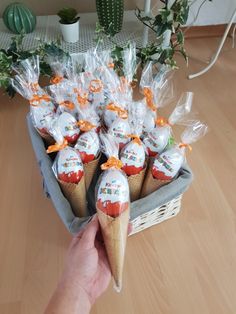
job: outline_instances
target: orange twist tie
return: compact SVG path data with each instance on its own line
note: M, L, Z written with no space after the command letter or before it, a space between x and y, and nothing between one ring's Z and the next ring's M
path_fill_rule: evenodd
M77 96L77 100L79 104L83 106L87 104L88 102L88 93L84 93L83 95L78 94Z
M47 150L46 151L48 154L53 152L57 152L65 148L68 144L67 140L65 139L64 139L62 144L55 143L54 145L49 146Z
M147 106L153 111L156 111L156 107L154 103L153 102L153 93L150 88L146 87L144 87L143 90L144 95L146 99Z
M190 150L188 151L192 151L192 149L191 145L183 143L180 143L179 146L179 148L186 147Z
M65 107L70 110L73 110L75 107L74 103L68 100L60 102L60 105Z
M114 68L115 66L115 64L111 62L109 63L108 64L108 68Z
M84 120L79 120L81 121L78 121L77 125L78 125L81 131L86 132L90 131L91 130L97 126L93 124L88 121Z
M58 75L57 75L53 77L52 77L50 81L51 84L56 84L60 83L63 79L63 77Z
M101 167L102 170L106 170L112 168L121 169L123 165L121 161L117 158L113 156L109 157L109 158L106 163L102 164Z
M128 114L127 110L124 109L120 107L115 105L114 103L111 103L107 105L106 108L108 110L117 112L118 116L123 119L127 119L128 118Z
M38 82L34 83L30 83L30 85L31 89L35 92L37 92L39 88L39 86Z
M139 136L135 134L131 134L127 135L127 137L132 139L133 141L134 142L138 144L138 145L142 145L142 142Z
M163 117L160 117L156 119L156 125L160 126L161 127L168 125L171 126L167 119Z
M38 105L34 104L34 102L38 102L39 103L43 101L45 101L49 102L51 100L49 96L45 94L43 95L33 95L32 100L31 98L30 103L32 106L36 106Z
M102 91L103 87L103 85L101 81L102 80L96 79L92 80L91 80L89 88L90 91L94 93L98 93Z

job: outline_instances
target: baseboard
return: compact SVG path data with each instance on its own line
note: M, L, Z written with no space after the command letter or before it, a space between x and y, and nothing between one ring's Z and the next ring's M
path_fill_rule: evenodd
M183 27L182 29L185 33L185 38L195 38L214 37L219 37L223 35L227 26L227 24L219 24L221 25L216 25L198 26L193 26L189 28L187 27ZM230 30L229 35L230 36L232 32Z

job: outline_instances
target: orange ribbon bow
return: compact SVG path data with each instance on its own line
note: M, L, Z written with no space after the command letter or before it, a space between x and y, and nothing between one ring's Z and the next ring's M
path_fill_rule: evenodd
M107 105L106 108L108 110L117 112L118 116L123 119L127 119L128 118L128 114L127 110L124 109L118 106L113 103L111 103Z
M49 146L46 152L48 153L57 152L65 148L68 144L67 140L65 139L64 139L62 144L55 143L54 145Z
M88 93L86 93L80 94L80 92L77 96L77 100L78 102L81 106L85 106L88 102Z
M154 103L153 102L153 93L150 88L146 87L143 88L143 93L146 99L147 106L153 111L157 111L155 110L157 109Z
M51 100L49 96L45 94L43 95L33 95L32 100L31 98L30 103L32 106L36 106L38 105L34 104L34 102L38 102L39 103L43 101L45 101L49 102Z
M134 141L132 142L134 142L138 144L138 145L142 145L142 142L139 136L135 134L130 134L126 136L130 138Z
M111 62L109 63L108 64L108 68L114 68L115 66L115 64Z
M51 84L56 84L60 83L63 79L63 77L58 75L57 75L53 77L52 77L50 81Z
M192 151L192 149L191 145L183 143L180 143L179 146L179 148L186 147L190 150L188 151Z
M156 125L160 126L161 127L168 125L170 126L170 124L168 120L167 119L163 117L160 117L156 119Z
M39 86L38 82L34 83L30 83L30 88L35 92L37 92L39 88Z
M79 120L81 121L77 121L79 122L77 123L79 127L82 132L87 132L91 130L97 126L93 124L88 121L83 120Z
M111 156L105 163L101 165L101 169L104 170L106 170L112 168L121 169L123 165L121 161L117 158L113 156Z
M90 91L94 93L98 93L102 91L103 87L103 85L101 81L102 80L96 79L92 80L91 80L89 88Z
M70 110L73 110L75 107L74 103L68 100L60 102L60 105L65 107Z

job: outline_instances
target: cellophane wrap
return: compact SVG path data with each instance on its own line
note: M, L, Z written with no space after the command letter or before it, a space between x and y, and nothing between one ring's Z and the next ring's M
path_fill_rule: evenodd
M120 158L122 162L123 166L122 168L128 176L132 175L136 175L140 173L143 169L145 164L145 160L146 156L145 147L140 138L141 137L146 109L145 104L141 101L139 101L130 103L129 117L130 131L129 137L132 140L121 150L120 154Z
M52 97L54 101L58 106L58 111L63 112L67 112L73 115L76 119L78 118L78 114L76 104L75 105L76 99L76 94L74 91L77 85L71 81L67 80L65 80L57 84L53 84L47 87L48 90Z
M191 149L190 145L198 140L206 134L208 127L204 124L199 121L192 121L192 124L187 127L182 134L181 137L182 142L179 144L165 151L155 158L151 163L149 170L145 179L142 191L142 197L146 196L150 194L162 186L170 182L178 175L179 171L183 164L185 160L185 151L188 146Z
M12 86L16 91L30 102L30 113L33 124L39 133L44 137L48 136L47 124L46 120L54 117L56 108L51 99L49 95L40 87L38 83L40 71L39 68L39 59L38 55L33 57L29 58L22 61L16 66L13 67L13 70L17 73L11 81Z
M100 152L100 143L99 139L98 132L100 125L99 118L93 106L90 105L79 109L79 115L80 119L78 123L81 131L80 135L76 143L75 148L80 154L82 161L84 165L85 177L86 189L88 190L90 186L92 180L98 167L101 155Z
M67 55L63 53L63 54L56 55L58 54L48 54L45 56L45 60L49 65L52 71L52 75L51 80L50 79L51 84L57 84L67 80L68 75L68 71L70 73L72 65L70 56Z
M155 65L151 61L147 63L142 72L140 83L140 91L144 96L146 101L147 109L143 127L144 133L150 132L155 126L155 122L158 115L157 110L167 105L173 100L174 96L174 90L172 78L173 77L173 73L168 66L163 65L159 66Z
M112 136L108 134L101 133L100 138L102 145L102 150L108 158L108 162L102 165L103 172L98 181L96 189L96 205L97 213L103 236L110 265L114 281L114 287L116 291L120 291L122 287L122 277L124 261L130 211L130 204L129 187L126 175L121 169L121 163L118 158L119 147Z
M132 140L120 151L120 159L122 162L123 166L122 168L128 176L128 180L130 192L130 198L132 202L140 198L140 194L142 187L145 175L146 169L146 152L145 147L140 137L142 133L143 125L146 109L145 103L141 101L139 102L132 102L130 105L129 116L129 120L131 129L131 133L129 136Z
M75 119L73 115L67 112L64 112L57 115L57 123L60 130L63 136L68 142L70 144L75 144L79 136L80 130L77 124L77 120Z
M81 160L79 152L75 148L68 146L66 140L65 140L57 123L58 122L55 118L53 121L48 121L48 126L50 133L54 138L56 142L56 144L49 146L47 150L48 153L54 152L58 152L52 166L53 171L58 181L62 191L65 196L69 202L74 213L78 217L83 217L88 216L86 194L84 171L83 164Z
M149 156L154 157L164 151L167 146L171 136L172 136L172 126L176 124L185 125L191 124L193 121L190 115L191 110L192 106L193 94L194 93L189 92L182 94L175 108L171 114L168 119L162 118L164 117L159 117L156 121L156 127L154 128L144 136L143 141L147 149Z

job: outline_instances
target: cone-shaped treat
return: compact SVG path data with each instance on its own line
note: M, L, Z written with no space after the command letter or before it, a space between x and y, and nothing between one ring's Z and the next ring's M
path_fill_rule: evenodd
M145 174L145 160L146 158L145 147L140 138L142 132L144 119L146 110L145 105L141 102L134 102L130 104L129 119L132 134L128 136L133 140L127 144L121 151L120 155L120 159L123 165L122 170L127 174L130 192L130 197L131 201L135 201L139 198Z
M84 165L85 175L86 189L88 190L91 182L99 163L100 157L100 143L98 134L96 130L96 125L91 122L89 117L81 112L80 116L89 120L80 120L78 123L81 132L82 132L77 141L75 148L80 154L82 161ZM86 113L90 113L87 111L95 111L95 109L90 106L90 110L86 110ZM91 113L90 117L92 117Z
M154 157L162 152L166 147L169 141L172 134L172 126L175 124L182 124L187 125L193 121L193 120L189 118L189 114L191 110L192 105L193 93L189 92L182 95L174 110L170 116L168 120L160 116L156 121L156 127L146 134L147 135L143 138L143 142L147 149L148 153L150 157Z
M49 144L52 140L48 132L47 127L48 120L54 118L55 114L55 107L51 100L50 96L40 87L38 83L39 77L39 59L37 55L28 59L21 61L19 65L13 67L14 71L18 74L10 81L15 90L25 98L29 100L30 104L30 113L33 124L36 129L40 134Z
M187 127L181 136L181 143L165 151L158 156L151 162L144 182L142 191L140 196L144 197L148 195L157 190L157 189L173 180L173 178L177 175L183 164L185 159L185 148L187 147L191 150L190 144L196 141L206 134L207 130L207 126L198 121L196 121Z
M96 195L96 205L98 217L100 224L112 273L114 279L116 291L120 291L122 287L122 277L126 244L128 228L130 207L129 188L126 175L121 169L122 165L121 161L118 158L118 145L110 134L101 133L100 136L103 152L108 156L108 161L100 167L104 170L97 184Z
M75 149L66 145L69 143L64 139L59 127L58 126L58 120L55 120L51 122L49 129L51 133L56 141L56 144L49 146L46 153L58 152L53 164L53 170L56 177L57 178L63 193L70 203L75 216L79 217L83 217L88 215L87 208L86 193L84 173L83 165L80 156L79 152Z

